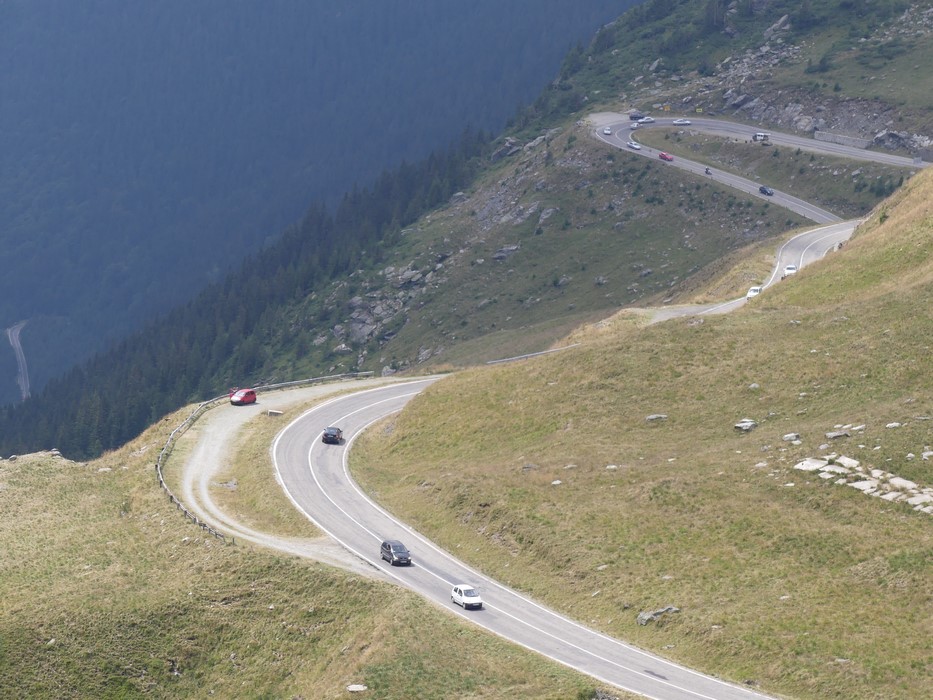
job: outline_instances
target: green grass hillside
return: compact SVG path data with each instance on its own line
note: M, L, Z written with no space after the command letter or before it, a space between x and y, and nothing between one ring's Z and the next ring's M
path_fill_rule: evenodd
M772 288L734 315L672 321L645 327L625 312L574 334L582 346L522 363L465 371L439 382L381 430L374 430L352 453L353 474L391 511L482 570L604 631L712 673L798 698L920 698L933 694L930 648L933 614L933 517L792 468L803 458L835 453L933 487L933 461L919 457L933 442L933 355L933 173L922 173L873 213L845 248ZM684 610L660 626L638 627L637 612L669 604ZM746 435L732 426L746 416L760 426ZM830 442L824 434L847 425L852 436ZM800 446L781 439L792 431L801 434ZM650 414L667 414L666 420L646 421Z
M89 463L75 463L45 452L0 462L0 591L0 698L57 699L71 698L344 698L350 682L369 685L368 698L395 699L451 697L553 699L592 697L593 682L460 622L444 611L387 583L365 579L320 564L275 555L246 546L225 546L185 521L158 488L151 465L169 430L184 418L181 412L156 425L127 447ZM436 650L468 647L471 664L450 666L449 655Z

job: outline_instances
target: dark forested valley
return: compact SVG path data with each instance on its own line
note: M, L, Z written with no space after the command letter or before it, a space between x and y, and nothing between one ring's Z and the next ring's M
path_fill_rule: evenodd
M101 351L213 283L213 293L237 284L223 279L246 256L269 246L312 205L333 209L353 184L371 185L385 169L417 161L455 141L466 127L494 132L554 76L565 52L634 2L552 0L393 2L353 0L337 3L97 0L85 2L7 0L0 4L0 216L0 329L28 320L21 333L34 393L79 361ZM14 353L3 337L0 346L0 404L19 400ZM191 368L172 382L199 385ZM144 412L150 416L173 403L159 401ZM219 348L198 348L207 362ZM190 394L175 388L170 393L176 398Z

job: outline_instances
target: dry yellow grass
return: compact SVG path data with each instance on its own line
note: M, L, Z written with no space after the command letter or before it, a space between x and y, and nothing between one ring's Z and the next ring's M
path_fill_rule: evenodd
M931 462L906 457L930 448L933 408L933 172L915 176L903 193L873 212L868 223L844 249L764 294L754 306L727 317L672 321L644 328L628 313L576 333L584 346L519 364L466 371L436 384L393 421L392 430L373 430L352 454L353 473L395 513L483 570L600 629L738 682L753 678L768 690L803 698L918 698L933 694L929 641L933 632L933 518L793 470L796 461L832 450L933 487ZM637 627L637 611L671 603L685 611L661 627ZM839 424L866 424L865 432L824 449L825 433ZM761 423L750 435L737 432L732 424L748 415ZM789 431L803 434L800 447L781 441ZM669 414L667 421L645 421L653 413Z

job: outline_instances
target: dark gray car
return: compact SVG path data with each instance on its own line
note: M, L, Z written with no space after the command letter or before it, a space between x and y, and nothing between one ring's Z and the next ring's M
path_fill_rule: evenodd
M407 549L404 544L397 540L387 540L382 542L381 547L381 556L383 560L387 561L392 565L411 565L412 562L410 553Z

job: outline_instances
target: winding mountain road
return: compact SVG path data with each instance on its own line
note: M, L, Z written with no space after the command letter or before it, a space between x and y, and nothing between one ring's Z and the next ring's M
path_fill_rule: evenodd
M450 611L503 637L608 684L658 700L748 700L768 697L752 690L682 667L588 628L477 572L396 519L370 499L353 481L347 469L347 454L357 436L376 421L398 411L439 377L408 380L371 380L354 385L368 387L353 394L327 397L339 387L331 385L261 395L261 403L250 407L219 406L199 421L194 445L181 471L181 497L199 517L238 538L292 554L320 559L364 574L398 582ZM271 451L278 481L294 505L329 536L320 540L287 538L256 531L223 511L211 498L210 486L226 462L238 429L258 411L306 404L313 400L322 401L291 422L276 438ZM790 239L778 252L774 270L764 287L774 283L784 266L791 263L803 268L848 238L859 221L842 222L830 212L778 193L770 199L824 225ZM413 552L414 566L395 569L381 560L378 544L385 538L402 539ZM468 612L452 606L449 597L451 585L464 582L478 586L485 602L485 609ZM722 303L659 309L653 320L685 315L728 312L746 302L744 298ZM758 183L726 173L715 172L718 181L756 195ZM321 430L330 424L342 427L346 440L342 445L325 445L320 441ZM704 165L679 158L673 165L702 175ZM611 145L624 148L617 135L602 136L603 121L596 135ZM772 134L775 144L786 137ZM653 149L644 148L642 154L652 156ZM718 120L705 128L720 128Z
M689 125L673 125L674 118L657 118L654 122L631 129L632 123L625 115L614 113L598 113L591 116L594 137L614 148L657 160L661 151L640 143L640 150L631 149L626 144L629 139L637 142L637 135L640 131L661 127L696 131L724 138L751 139L761 128L724 120L691 117ZM791 210L819 224L842 222L841 218L829 211L776 189L773 195L764 195L758 190L762 183L716 168L710 168L710 175L705 174L706 165L677 156L666 164L698 175L710 177L717 182ZM779 132L769 132L769 144L804 150L810 152L907 168L919 168L929 166L926 162L892 154L877 152ZM610 134L602 133L608 127Z
M15 354L18 366L17 381L23 401L31 396L28 368L25 355L20 340L21 331L28 321L21 321L6 329L6 334Z

